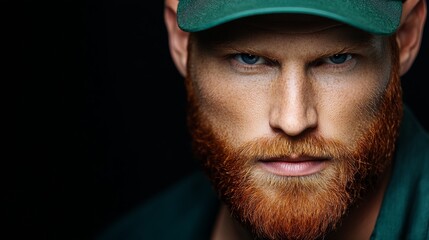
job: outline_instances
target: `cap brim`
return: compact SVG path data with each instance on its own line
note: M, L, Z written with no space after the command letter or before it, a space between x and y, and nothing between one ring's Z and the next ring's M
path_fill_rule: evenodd
M315 15L328 18L342 22L371 33L388 35L396 31L397 27L399 26L402 9L402 2L399 0L346 0L286 0L180 0L178 7L178 24L181 29L188 32L196 32L208 29L230 21L245 17L264 14L287 13L306 14Z

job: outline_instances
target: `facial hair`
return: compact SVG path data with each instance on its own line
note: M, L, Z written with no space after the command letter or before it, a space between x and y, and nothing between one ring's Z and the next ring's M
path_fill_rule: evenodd
M193 141L194 152L202 167L209 177L220 198L227 206L232 215L258 239L321 239L334 229L357 201L373 188L389 167L393 158L402 112L402 94L398 68L398 52L395 38L391 37L390 43L393 63L390 79L385 92L380 101L364 110L361 114L368 114L372 117L356 142L352 147L335 140L308 135L295 139L279 136L272 138L261 138L245 144L238 148L230 146L222 133L214 131L205 117L194 93L190 71L186 80L189 104L188 122ZM295 177L279 176L265 173L256 167L258 160L276 157L285 157L293 154L329 158L327 167L317 174Z

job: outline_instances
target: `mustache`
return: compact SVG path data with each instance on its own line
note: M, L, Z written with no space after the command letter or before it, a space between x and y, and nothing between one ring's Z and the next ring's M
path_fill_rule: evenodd
M356 154L347 145L335 140L327 139L316 136L309 136L293 139L284 136L278 135L273 138L262 137L246 143L242 145L235 151L241 158L256 159L287 158L293 156L302 156L316 158L330 159L341 158L345 156L349 157Z

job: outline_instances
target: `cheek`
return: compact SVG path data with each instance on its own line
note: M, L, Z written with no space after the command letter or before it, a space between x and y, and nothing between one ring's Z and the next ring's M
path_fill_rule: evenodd
M323 136L330 138L337 139L347 144L353 144L369 126L373 121L382 99L389 79L389 74L385 74L377 75L375 71L359 77L358 81L352 81L348 84L345 84L332 90L324 91L320 98L321 105L319 105L319 130Z
M268 126L265 117L268 110L266 102L268 101L268 87L260 84L254 84L250 81L244 84L240 79L233 79L225 75L219 73L223 71L207 71L207 69L203 73L197 74L193 79L196 98L200 105L200 110L212 126L214 131L219 132L226 136L232 145L240 144L251 139L262 135Z

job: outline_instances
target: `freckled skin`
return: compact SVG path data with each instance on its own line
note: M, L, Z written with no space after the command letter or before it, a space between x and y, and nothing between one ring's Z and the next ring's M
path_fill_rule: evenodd
M313 19L310 23L297 17L286 18L293 21L279 22L277 18L265 17L256 21L245 19L238 24L231 23L209 31L190 36L188 69L186 83L190 105L189 120L195 151L216 189L232 215L242 223L253 235L266 239L315 239L334 236L336 227L348 210L350 216L342 222L344 226L353 227L362 222L369 223L365 231L353 232L358 239L367 239L371 231L371 226L375 221L389 174L389 168L401 115L399 74L393 64L398 64L395 38L373 36L345 25L324 19ZM263 162L272 158L292 159L296 157L313 161L303 165L267 164ZM352 207L363 196L364 211ZM326 159L321 164L314 159ZM352 219L361 219L359 223Z
M210 39L194 46L191 58L200 60L192 63L192 77L196 96L199 100L204 113L215 128L229 135L230 144L238 145L261 136L271 136L280 133L290 136L296 136L309 129L313 129L317 135L338 140L351 145L372 116L372 110L376 108L380 98L388 82L390 74L390 65L385 63L386 49L385 38L370 36L356 29L321 18L314 25L302 23L298 17L293 23L283 22L266 26L258 20L259 25L252 25L251 21L237 28L232 24L229 29L218 29L201 35L200 39ZM226 55L240 52L249 53L269 60L269 63L256 65L251 69L231 59L226 59ZM353 59L339 67L329 64L316 64L316 62L342 51L353 53Z

